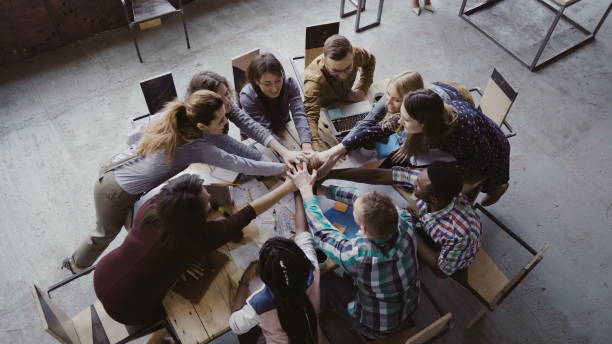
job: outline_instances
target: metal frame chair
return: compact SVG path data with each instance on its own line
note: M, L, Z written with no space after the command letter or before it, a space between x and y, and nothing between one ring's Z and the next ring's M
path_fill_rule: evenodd
M143 326L127 326L114 321L106 312L99 301L89 306L78 314L71 318L56 304L51 299L51 292L95 270L94 265L53 285L45 291L35 284L31 287L35 302L40 312L44 329L60 343L71 344L85 343L102 344L123 344L152 333L165 327L177 343L180 343L166 319Z
M498 71L494 68L491 76L487 83L484 92L478 87L471 88L469 92L477 92L481 97L478 109L495 122L499 127L505 126L510 133L505 135L508 138L515 136L517 134L510 125L507 120L507 116L518 94L518 93L504 78Z
M147 114L138 116L132 119L132 123L148 117L162 110L165 104L177 98L177 93L172 74L171 71L142 81L141 80L140 85L149 113Z
M535 56L532 61L527 61L518 56L516 52L506 47L489 32L480 27L469 18L469 15L490 7L503 0L487 0L469 9L465 10L467 0L463 0L459 13L459 16L470 24L517 60L531 71L536 71L558 60L594 40L596 35L612 8L612 2L608 5L607 9L592 32L588 30L564 14L565 9L570 6L582 0L552 0L559 7L555 8L545 0L536 0L557 14L556 15L543 40ZM586 35L584 39L556 54L542 62L538 63L543 51L550 39L560 19L564 20Z
M140 62L143 63L143 62L137 41L137 35L134 27L139 24L166 16L178 13L181 17L188 49L190 49L190 44L186 25L184 15L182 0L178 0L179 7L177 8L170 2L167 0L121 0L126 18Z
M305 40L305 54L302 56L295 56L290 60L292 68L300 86L302 93L304 93L304 69L318 56L323 53L323 46L326 39L335 34L339 34L339 22L333 22L329 23L321 24L306 27ZM295 61L299 60L304 59L304 68L298 68Z
M374 22L364 26L360 27L361 12L365 11L366 7L366 0L357 0L357 2L354 0L347 0L356 8L353 10L345 13L345 0L341 0L340 11L340 18L345 18L350 16L356 14L355 28L355 32L362 32L374 27L381 25L381 19L384 2L384 0L379 0L377 12L377 20Z
M256 57L260 55L260 49L258 48L249 51L231 59L233 78L237 104L241 107L240 100L240 93L242 89L248 82L247 77L247 69L250 64Z

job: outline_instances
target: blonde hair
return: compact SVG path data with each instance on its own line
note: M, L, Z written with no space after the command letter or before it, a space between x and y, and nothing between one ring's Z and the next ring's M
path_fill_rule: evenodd
M185 102L176 99L166 104L163 115L149 126L145 132L138 148L137 154L143 156L156 152L163 149L167 160L172 160L178 147L183 144L190 142L198 138L203 134L197 127L198 122L208 126L215 118L215 112L221 108L223 104L223 99L219 95L212 91L206 90L201 90L195 92L188 96Z
M396 75L389 81L388 88L393 87L398 94L402 99L407 93L424 88L424 83L422 77L419 73L414 71L406 70Z

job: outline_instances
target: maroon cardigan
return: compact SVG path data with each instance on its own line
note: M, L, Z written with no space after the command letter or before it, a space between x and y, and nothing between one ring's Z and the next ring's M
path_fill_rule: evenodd
M127 325L139 325L148 324L163 319L165 312L162 305L162 300L178 278L194 261L196 257L185 253L185 250L167 248L160 239L158 223L141 224L147 209L155 204L157 196L143 204L136 216L133 227L121 246L104 256L97 265L94 274L94 286L96 294L107 312L114 320ZM242 235L242 229L250 223L256 216L254 209L249 205L227 219L207 222L206 227L194 232L193 243L202 248L198 256L215 249L231 240L239 240ZM200 234L206 232L206 236Z

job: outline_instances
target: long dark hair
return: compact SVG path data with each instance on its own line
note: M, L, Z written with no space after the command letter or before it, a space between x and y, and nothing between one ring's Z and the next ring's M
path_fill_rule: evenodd
M190 253L196 248L192 244L194 231L202 229L206 222L206 217L208 209L208 201L205 197L202 191L203 180L196 175L190 174L186 174L171 180L165 185L157 196L155 206L150 208L143 220L144 224L155 222L160 223L160 238L169 249L183 249Z
M317 316L313 306L306 293L308 279L314 267L305 254L294 241L280 237L274 237L265 242L260 252L261 279L274 294L276 299L277 311L281 326L289 338L289 342L293 344L318 342Z
M418 155L424 153L442 137L448 132L448 125L445 121L445 114L446 110L442 98L436 93L429 89L423 89L410 92L404 97L403 106L412 118L423 124L423 132L418 134L411 135L406 142L406 148L410 156Z
M248 81L257 91L261 92L256 84L265 73L270 73L278 77L283 78L285 75L285 73L281 63L273 54L269 53L266 53L259 55L252 60L247 69L247 75Z

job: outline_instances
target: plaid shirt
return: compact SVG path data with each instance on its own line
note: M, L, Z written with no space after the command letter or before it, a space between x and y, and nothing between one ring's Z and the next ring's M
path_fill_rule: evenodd
M480 248L481 224L479 217L464 194L460 194L442 209L434 212L428 212L427 203L417 198L417 205L421 215L418 224L431 239L440 246L440 253L438 259L438 266L445 274L450 275L470 265ZM394 185L414 185L421 169L393 167L392 172Z
M416 242L414 236L413 219L407 210L398 209L399 219L397 231L387 238L374 240L368 239L360 232L353 238L349 238L335 228L324 216L316 198L304 202L307 217L318 247L353 277L357 287L356 299L348 305L348 312L362 325L375 331L385 333L397 330L406 323L418 305L419 286L417 275ZM354 189L331 186L328 190L328 198L352 205L359 195Z

